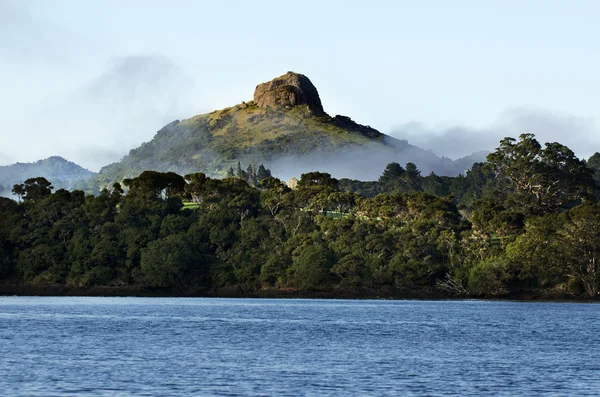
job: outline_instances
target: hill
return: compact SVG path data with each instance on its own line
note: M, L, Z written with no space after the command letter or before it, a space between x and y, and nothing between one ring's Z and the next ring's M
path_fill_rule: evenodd
M102 186L130 177L136 176L145 170L170 171L182 174L201 171L211 176L224 176L229 168L240 162L244 165L251 162L264 164L271 168L274 174L283 179L308 171L317 170L326 171L337 177L349 177L357 179L375 179L388 162L414 162L423 173L435 172L440 175L455 175L465 170L465 161L458 164L447 158L441 158L430 152L384 134L371 127L358 124L348 117L339 115L331 117L323 108L316 88L305 75L289 72L284 75L256 87L253 100L224 109L182 120L173 121L158 131L152 140L131 151L119 162L102 168L96 180Z
M454 160L455 167L459 172L464 174L468 170L472 167L474 163L482 162L486 162L487 155L491 153L488 151L477 151L467 156Z
M0 195L7 196L11 196L11 190L14 184L21 183L29 178L41 176L51 181L55 189L65 188L70 189L81 188L89 190L85 182L89 180L96 174L84 168L59 156L53 156L48 158L31 163L18 163L6 166L0 166Z

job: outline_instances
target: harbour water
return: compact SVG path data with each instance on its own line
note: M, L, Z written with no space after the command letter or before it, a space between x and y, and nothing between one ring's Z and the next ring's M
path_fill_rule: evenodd
M341 396L600 396L600 305L579 303L541 303L470 301L388 301L160 298L0 297L0 395L5 396L294 396L298 395Z

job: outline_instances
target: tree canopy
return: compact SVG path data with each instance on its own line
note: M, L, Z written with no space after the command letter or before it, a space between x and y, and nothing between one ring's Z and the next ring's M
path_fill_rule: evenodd
M30 178L12 188L16 200L0 198L0 281L22 285L59 285L85 288L95 286L157 289L198 294L226 290L246 295L259 291L352 291L358 294L369 291L420 296L427 294L498 295L526 291L597 297L600 287L600 206L594 193L599 191L600 153L583 162L571 150L557 143L539 144L532 134L524 134L519 139L505 138L485 163L476 164L464 174L453 178L434 175L422 176L415 164L388 164L378 181L337 180L329 174L315 171L303 174L292 188L273 176L264 166L239 167L223 179L211 178L201 172L181 176L175 173L147 171L128 179L101 190L97 196L86 195L80 190L56 189L44 178Z

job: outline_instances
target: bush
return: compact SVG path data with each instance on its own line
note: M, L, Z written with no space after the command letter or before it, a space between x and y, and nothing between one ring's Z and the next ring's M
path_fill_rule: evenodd
M189 271L198 259L186 238L185 234L181 233L156 240L148 244L146 248L142 250L140 268L143 275L143 279L145 284L150 287L171 287L181 285Z
M508 268L508 262L505 257L492 257L480 262L472 268L469 273L468 289L470 293L481 294L489 294L494 295L506 293L507 291L505 284L509 277Z
M297 287L304 290L308 290L315 289L327 283L330 269L332 265L332 260L330 251L321 244L312 244L302 246L296 249L293 254L293 264L290 269L292 282Z
M99 266L91 269L83 276L82 281L82 285L86 287L93 286L101 285L105 285L109 283L113 279L114 275L114 271L110 268L105 266Z

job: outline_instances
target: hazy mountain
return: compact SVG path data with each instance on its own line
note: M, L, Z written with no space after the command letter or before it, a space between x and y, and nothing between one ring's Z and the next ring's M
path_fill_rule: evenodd
M432 171L440 175L455 175L470 167L468 157L456 163L450 159L436 156L435 154L386 135L369 126L361 125L344 116L330 117L323 108L317 90L306 76L291 72L256 87L253 101L183 120L171 122L156 133L152 140L131 151L121 161L102 168L96 180L103 186L130 176L136 176L144 170L171 171L181 174L201 171L213 176L224 176L229 167L235 167L239 160L244 167L250 162L263 163L271 169L275 175L283 179L311 170L326 171L337 177L345 177L368 180L376 179L388 163L394 161L400 163L415 162L424 175Z
M471 168L474 163L481 162L485 162L487 155L491 152L487 151L478 151L466 156L462 157L458 159L454 160L455 167L461 172L459 173L464 173Z
M88 181L96 174L84 168L59 156L54 156L32 163L18 163L6 166L0 166L0 194L10 197L12 188L16 183L23 183L26 179L36 177L43 177L52 182L55 189L64 188L70 189L79 188L87 188L85 181Z

